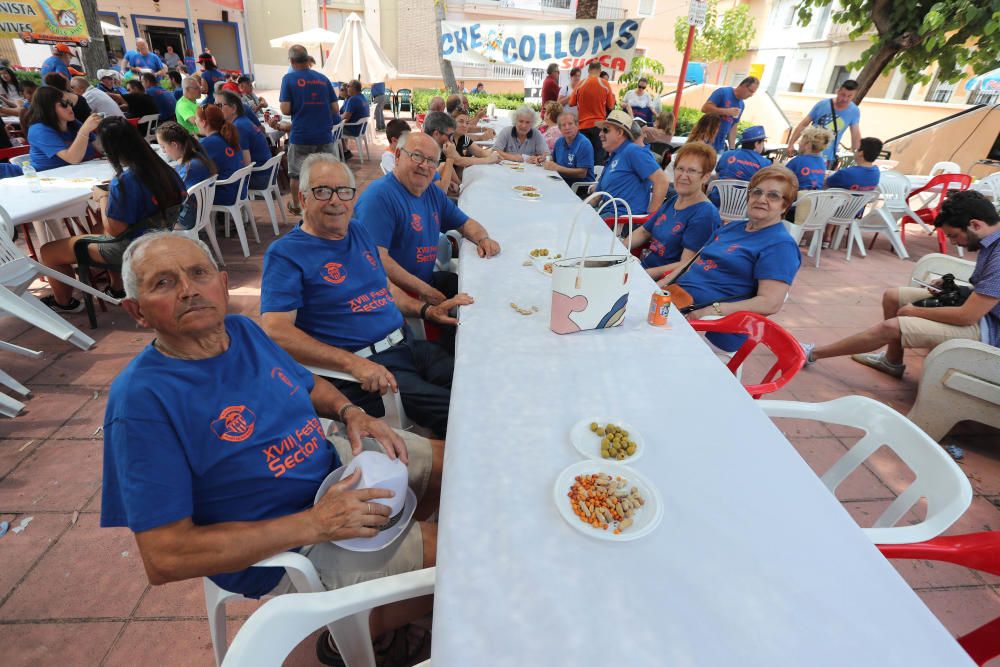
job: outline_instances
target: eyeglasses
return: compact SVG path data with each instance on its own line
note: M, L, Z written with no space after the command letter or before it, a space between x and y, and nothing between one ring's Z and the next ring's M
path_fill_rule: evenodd
M645 85L640 85L636 87L640 90L645 90L647 86Z
M700 174L705 173L701 170L689 168L681 167L675 167L674 172L678 174L693 176L702 175Z
M600 133L602 134L606 134L609 132L609 128L607 127L604 127L600 128Z
M784 194L774 191L765 191L760 188L754 188L747 193L750 198L765 198L770 203L776 203L783 202L784 198Z
M437 162L439 158L427 156L420 153L409 151L405 149L399 149L404 153L418 166L425 164L432 164Z
M315 199L319 201L330 201L335 193L340 201L350 201L354 199L356 192L356 188L345 186L336 187L336 188L325 186L320 186L309 189Z
M60 106L67 109L72 108L72 104L68 101L64 99L60 99L56 104Z

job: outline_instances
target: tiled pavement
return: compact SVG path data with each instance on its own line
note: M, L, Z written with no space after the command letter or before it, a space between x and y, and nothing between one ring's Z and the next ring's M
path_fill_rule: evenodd
M127 529L98 529L102 454L101 426L109 383L152 336L138 329L121 308L99 314L98 345L86 353L8 317L0 319L2 339L46 352L40 361L0 352L0 366L33 389L25 415L0 421L0 518L16 527L31 519L23 530L0 539L0 663L9 666L51 664L84 665L210 665L212 658L201 586L198 580L153 588L147 583L135 544ZM913 263L896 259L883 239L867 257L845 262L843 252L826 251L819 270L806 261L778 321L804 341L827 342L878 321L881 290L906 282ZM898 561L896 567L953 634L964 633L1000 613L1000 579L946 564ZM914 399L923 358L911 354L905 378L896 381L845 359L824 361L801 372L777 397L817 402L849 394L869 395L905 412ZM1000 433L983 427L963 423L947 440L965 447L964 469L976 489L973 506L949 533L1000 529ZM891 454L880 454L843 486L840 495L851 514L863 522L907 481L905 472ZM257 212L262 243L248 260L241 257L235 238L223 241L234 311L257 316L262 252L274 237L262 206ZM786 422L781 425L804 458L820 473L855 440L850 429ZM230 606L230 637L257 604L241 603ZM376 159L355 169L361 187L380 175ZM910 251L917 257L935 249L931 238L909 237ZM289 662L307 664L313 662L311 642L304 643ZM83 328L87 326L81 314L71 319Z

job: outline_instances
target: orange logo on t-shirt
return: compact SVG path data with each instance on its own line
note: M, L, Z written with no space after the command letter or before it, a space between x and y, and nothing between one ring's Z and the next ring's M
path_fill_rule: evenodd
M683 223L678 223L676 224L675 224L671 231L671 232L675 234L680 231L681 231L683 227Z
M807 167L802 167L800 170L800 174L804 176L808 176L810 174L811 170Z
M422 220L419 214L413 213L415 214L411 214L411 219L410 223L412 228L416 231L419 232L423 230Z
M236 153L235 149L231 147L227 147L224 151L227 157L233 157L237 154Z
M727 163L729 164L733 164L736 162L736 158L735 156L731 156L727 159Z
M366 251L365 253L365 257L372 267L377 268L376 260L375 259L373 255L370 251Z
M323 276L324 280L333 284L341 284L346 278L346 274L341 272L343 265L338 263L331 262L324 265L327 274Z
M211 425L213 432L222 440L230 442L242 442L251 436L254 430L255 422L255 415L250 409L242 405L230 406L222 410L219 416Z
M303 78L299 78L296 82L298 87L305 87L306 83L305 79Z

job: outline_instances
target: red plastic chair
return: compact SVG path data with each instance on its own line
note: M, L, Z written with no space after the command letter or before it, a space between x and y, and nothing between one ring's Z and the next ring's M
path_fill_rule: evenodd
M26 144L21 146L16 146L8 148L0 149L0 160L8 160L11 158L26 154L30 152L30 147Z
M925 542L912 544L877 545L885 557L892 559L923 559L947 562L1000 576L1000 532L981 532L964 535L939 537ZM956 639L977 665L983 665L1000 654L1000 616L974 630Z
M734 375L750 354L758 345L763 344L778 358L764 376L760 383L744 386L754 399L778 390L788 383L805 364L806 358L802 347L790 333L766 317L752 312L737 312L716 320L694 320L689 323L697 331L747 335L747 340L734 354L727 366Z
M923 192L933 191L938 195L933 204L915 211L914 212L920 220L929 226L933 227L934 221L940 212L944 200L951 191L960 191L969 189L972 182L972 177L966 174L940 174L931 178L926 185L909 193L906 198L908 206L911 198ZM942 230L937 228L937 234L940 252L947 255L947 239ZM904 215L900 220L900 239L905 243L905 226L910 215Z
M621 225L624 231L624 225L628 224L628 216L620 216L617 218L611 217L603 219L605 223L614 232L616 225ZM632 224L638 226L643 225L653 214L649 213L643 216L632 215ZM642 250L649 246L648 242L647 244L630 250L631 254L636 257L641 259Z
M138 128L138 126L140 118L139 117L136 117L132 118L126 118L127 122L134 127Z

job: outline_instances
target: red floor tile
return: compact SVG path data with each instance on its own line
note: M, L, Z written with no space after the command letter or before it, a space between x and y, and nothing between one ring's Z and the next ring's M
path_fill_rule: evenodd
M215 664L207 622L197 621L153 621L133 620L128 624L103 664L107 667L133 667L137 665L179 665L192 666L201 665L208 667Z
M917 591L920 597L948 630L954 635L958 636L969 632L1000 615L1000 595L995 591L987 587L944 589Z
M93 391L80 387L53 387L43 389L39 388L35 391L33 396L25 400L26 411L14 419L0 419L0 438L14 438L18 439L45 438L51 435L91 398Z
M88 622L84 623L52 623L0 624L0 645L2 649L2 661L5 667L31 667L63 665L71 666L98 665L107 653L124 624L120 622Z
M206 618L206 610L203 584L201 578L180 582L174 582L160 586L151 586L143 597L133 617L146 619L173 618L186 618L197 617L202 619ZM250 615L260 606L261 602L252 600L240 600L227 603L227 616L234 618L244 618Z
M30 522L19 532L10 531L0 539L0 552L4 563L0 570L0 600L4 599L35 563L52 545L71 523L72 514L38 513L36 514L0 514L0 520L9 522L11 528L19 527L24 519L31 518Z
M28 512L37 511L70 511L81 510L100 486L102 465L102 442L49 440L36 449L30 458L26 460L0 484L0 507L10 511Z

